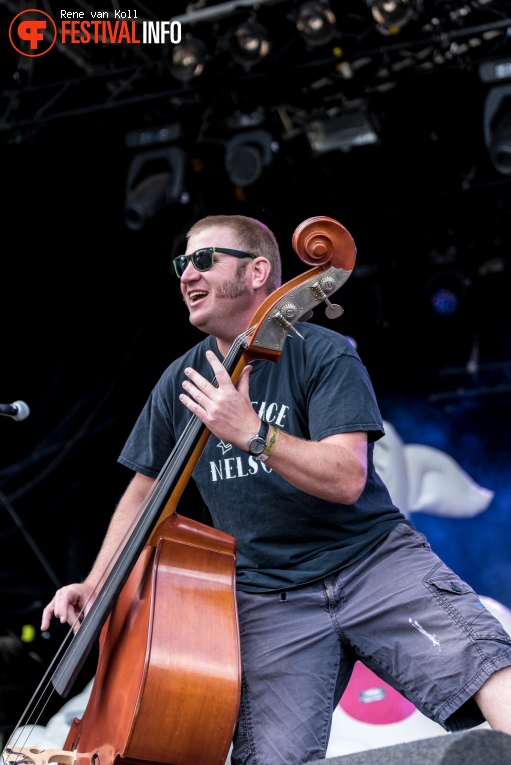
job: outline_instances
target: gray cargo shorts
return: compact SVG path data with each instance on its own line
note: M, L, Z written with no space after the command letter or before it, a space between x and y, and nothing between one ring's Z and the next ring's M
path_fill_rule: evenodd
M493 672L511 664L511 638L496 618L484 607L476 593L433 553L425 537L404 523L397 525L390 534L363 558L321 581L281 593L238 593L243 680L240 713L232 755L232 765L294 765L325 757L333 713L347 685L355 662L359 659L387 683L400 692L424 714L451 732L476 726L485 720L472 697Z

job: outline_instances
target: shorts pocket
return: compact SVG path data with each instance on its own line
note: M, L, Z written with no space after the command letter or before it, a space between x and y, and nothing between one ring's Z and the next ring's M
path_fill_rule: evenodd
M493 618L486 609L471 586L452 572L442 567L442 570L434 572L423 581L426 586L455 621L475 638L476 634L486 621L488 617Z
M430 578L429 583L435 587L440 593L450 594L456 596L471 592L475 595L474 590L465 582L454 575L448 576L443 575L443 576L434 577Z

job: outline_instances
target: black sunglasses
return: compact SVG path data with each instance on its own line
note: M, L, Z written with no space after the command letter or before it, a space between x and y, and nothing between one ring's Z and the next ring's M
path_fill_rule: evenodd
M215 252L234 256L240 258L249 258L253 259L257 256L241 251L232 249L216 247L202 248L188 255L180 255L173 259L174 268L177 276L181 278L190 260L195 269L202 272L209 270L213 265Z

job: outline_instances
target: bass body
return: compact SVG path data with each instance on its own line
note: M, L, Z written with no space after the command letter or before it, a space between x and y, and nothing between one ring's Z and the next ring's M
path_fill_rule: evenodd
M173 765L224 765L237 721L240 693L240 668L235 583L235 542L232 537L174 513L160 524L153 543L145 546L101 632L98 667L86 712L81 720L75 718L63 749L76 753L76 765L110 765L122 762Z

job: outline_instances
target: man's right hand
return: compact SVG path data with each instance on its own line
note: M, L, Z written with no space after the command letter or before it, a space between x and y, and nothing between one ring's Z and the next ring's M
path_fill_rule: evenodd
M52 616L54 616L63 624L67 622L73 629L76 634L84 617L92 605L92 601L91 597L93 590L92 586L85 582L68 585L58 590L52 600L45 608L42 615L41 630L45 631L49 629Z
M155 483L154 479L139 473L136 473L123 495L112 518L104 541L91 571L84 582L67 585L58 590L52 600L45 608L42 615L41 630L45 631L49 628L52 617L59 619L62 624L67 623L77 632L84 617L90 609L94 600L94 583L104 583L106 575L113 564L124 543L129 530L137 518Z

